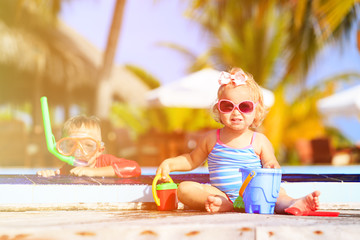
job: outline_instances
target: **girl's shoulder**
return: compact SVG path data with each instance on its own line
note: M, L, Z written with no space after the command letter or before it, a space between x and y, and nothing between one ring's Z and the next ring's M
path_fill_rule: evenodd
M208 141L215 141L216 143L217 137L218 129L212 129L214 130L210 130L205 133L205 136Z
M254 141L256 139L260 141L261 140L267 139L267 138L263 133L254 131L253 134Z
M200 145L206 148L209 153L215 145L217 141L217 129L213 129L215 130L210 130L204 133L200 141Z
M210 153L211 151L214 147L217 142L218 138L218 134L217 136L219 130L217 129L209 131L207 133L207 148Z
M254 148L259 149L263 148L264 146L268 146L269 144L271 145L270 141L269 140L266 136L265 134L258 132L254 132L252 145L253 145Z

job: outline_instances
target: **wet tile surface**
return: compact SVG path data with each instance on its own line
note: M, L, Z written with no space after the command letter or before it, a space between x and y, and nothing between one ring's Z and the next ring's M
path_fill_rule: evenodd
M359 182L360 180L360 174L284 174L282 177L282 181L287 182Z
M124 184L129 185L151 185L153 180L154 176L148 175L132 178L122 178L100 177L93 178L89 177L65 176L61 176L43 177L35 175L0 175L0 184L28 184L49 185L49 184L66 185L120 185ZM209 183L209 178L208 174L182 174L180 175L172 175L172 178L175 183L179 183L185 180L192 181L196 181L202 183Z
M33 182L23 175L0 175L0 184L34 184L34 182Z
M47 185L51 184L64 185L136 185L151 185L154 177L153 175L148 175L132 178L120 178L98 177L94 178L88 177L64 176L43 177L35 175L0 175L0 184L28 184ZM360 174L282 174L282 182L360 182ZM185 180L188 181L195 181L201 183L209 183L209 174L173 174L171 177L175 183L179 183Z
M151 185L153 180L154 176L149 176L143 176L132 178L105 178L98 177L100 178L94 178L95 180L103 185L115 185L119 184L138 185Z
M68 185L68 184L75 185L96 185L99 184L92 179L93 178L87 177L83 177L67 176L63 176L43 177L35 175L25 175L27 178L31 180L34 184L43 185L53 184Z

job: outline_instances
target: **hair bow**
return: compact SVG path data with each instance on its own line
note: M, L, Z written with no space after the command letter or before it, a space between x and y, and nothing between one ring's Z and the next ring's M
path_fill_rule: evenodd
M239 71L234 74L231 74L227 72L222 71L220 74L219 80L219 84L222 85L226 85L232 82L235 86L243 85L247 83L244 83L248 80L248 76L242 71Z

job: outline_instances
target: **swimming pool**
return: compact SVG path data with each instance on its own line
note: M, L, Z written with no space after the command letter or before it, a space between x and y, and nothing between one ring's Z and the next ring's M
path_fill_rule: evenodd
M110 203L146 203L153 202L151 191L151 183L157 167L142 167L142 177L133 179L99 178L60 176L47 179L35 176L39 168L0 168L0 176L2 180L0 186L0 206L4 204L17 205L49 204L80 203L84 204L93 203L109 204ZM283 176L283 181L281 185L291 197L296 198L301 197L315 190L320 190L321 194L320 199L323 209L360 209L360 183L359 179L360 165L353 165L351 166L283 166L283 173L288 176ZM173 180L190 180L202 182L200 178L205 179L204 183L208 182L207 168L202 167L190 172L175 172L174 174L188 174L188 176L173 176ZM343 181L339 176L347 178L349 175L355 176L349 181ZM290 180L292 174L296 175L297 181ZM314 175L314 182L308 176L302 174ZM331 174L338 175L335 179Z

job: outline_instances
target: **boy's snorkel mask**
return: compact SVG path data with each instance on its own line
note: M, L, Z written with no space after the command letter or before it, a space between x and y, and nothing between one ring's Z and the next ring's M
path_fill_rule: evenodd
M52 132L49 113L47 99L46 97L41 97L40 102L41 100L41 106L43 118L44 128L47 146L48 149L50 153L51 153L62 161L63 161L73 166L87 166L88 163L80 160L76 159L72 156L68 156L62 155L58 150L57 151L55 138Z
M56 144L56 148L58 152L64 156L74 156L75 158L84 159L89 159L95 155L103 145L103 143L96 140L86 135L84 136L81 135L77 136L73 136L65 137L59 140Z

